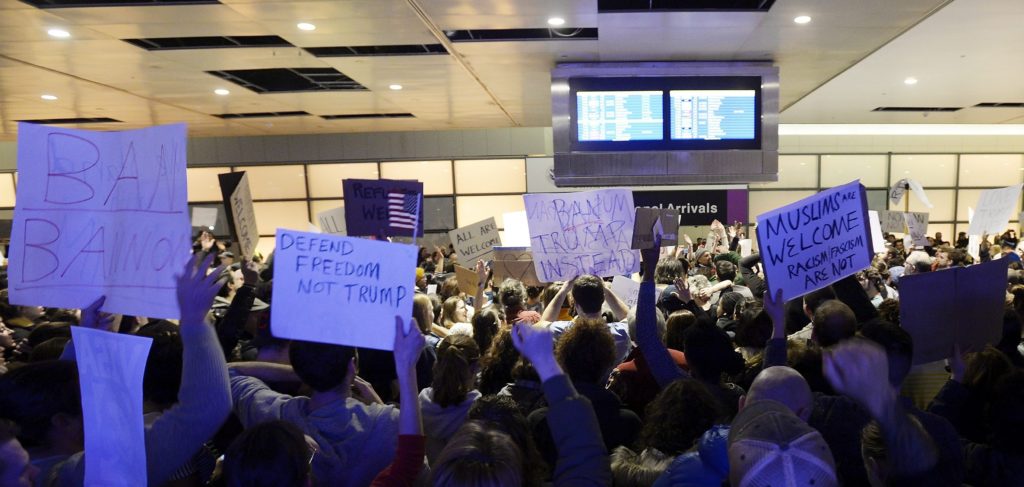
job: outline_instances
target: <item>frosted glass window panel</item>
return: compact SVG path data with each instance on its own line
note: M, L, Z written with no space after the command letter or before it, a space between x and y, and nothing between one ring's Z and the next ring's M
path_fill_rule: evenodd
M282 202L257 202L253 204L259 235L264 236L271 236L275 234L277 228L283 228L301 231L309 231L308 206L306 201L284 201Z
M1003 187L1022 182L1022 176L1024 169L1024 154L965 154L960 156L960 174L959 187Z
M429 197L424 199L424 231L448 231L457 228L455 224L455 219L454 198L450 197Z
M461 227L490 217L494 217L499 228L504 229L503 214L507 212L524 211L525 207L522 195L503 195L499 196L456 196L457 225Z
M762 188L785 188L816 189L818 185L818 159L816 155L780 155L778 163L778 182L750 183L749 187L753 189Z
M968 208L977 208L977 204L981 194L985 190L979 189L960 189L958 195L959 197L956 220L959 221L968 221ZM1011 220L1017 221L1020 210L1020 201L1018 200L1017 206L1012 213Z
M887 155L821 155L821 188L829 188L847 183L859 178L865 187L883 188L888 187L886 183L887 167Z
M186 172L189 202L211 202L223 200L218 178L218 174L231 172L229 167L204 167L200 168L187 168Z
M14 178L12 173L0 173L0 207L14 207L16 198Z
M340 199L330 199L328 200L314 200L310 201L311 210L310 219L313 223L316 223L315 219L319 213L329 210L344 206L344 200Z
M868 209L876 211L881 210L886 210L888 201L888 190L866 190L866 196L868 205Z
M455 161L455 173L456 193L461 194L508 193L526 193L526 174L525 159L500 159L498 160L461 160ZM476 220L465 222L472 223ZM460 217L459 222L464 221Z
M265 200L299 198L306 198L306 181L304 165L295 164L290 165L236 167L235 172L246 171L253 200Z
M893 155L891 159L891 168L889 186L904 178L911 178L921 183L926 190L930 187L956 187L956 164L957 156L953 154L925 154L923 155Z
M264 263L270 255L273 251L276 246L276 237L261 237L258 241L255 253L262 256Z
M926 190L929 201L933 204L933 208L928 208L915 196L909 193L901 203L897 205L888 204L891 211L905 211L906 207L906 201L909 200L909 211L914 212L925 212L929 213L929 221L955 221L955 204L954 200L955 190L950 189L946 190Z
M756 216L764 213L789 204L817 193L817 191L811 190L802 190L798 191L750 191L749 196L750 214L752 221L756 221Z
M310 198L343 198L342 179L379 179L380 176L377 163L370 162L366 163L315 164L307 165Z
M387 162L381 163L381 179L394 179L417 180L423 183L425 195L453 195L453 172L451 160L441 161L420 161L398 162Z
M189 214L190 220L195 208L214 208L217 212L217 216L212 231L215 236L219 238L231 238L231 231L228 225L226 212L224 209L223 204L189 204ZM197 232L202 230L198 227L193 226L194 237L198 236Z

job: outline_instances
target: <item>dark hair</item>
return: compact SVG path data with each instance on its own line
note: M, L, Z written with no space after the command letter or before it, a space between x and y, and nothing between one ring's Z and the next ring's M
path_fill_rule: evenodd
M162 321L146 325L138 331L136 335L153 338L145 367L143 383L143 398L162 406L168 406L177 402L182 377L183 359L184 350L178 327L166 321Z
M29 362L36 362L50 360L56 360L60 358L63 353L66 344L70 341L70 337L53 337L33 347L29 356Z
M990 393L999 379L1011 372L1015 368L1005 354L990 345L980 352L971 354L966 361L966 366L963 380L963 384L969 388L980 398L991 398Z
M684 275L682 266L678 260L670 257L666 257L659 260L656 266L654 274L654 279L656 284L673 284L675 279Z
M719 384L723 372L732 375L738 374L743 370L745 363L741 355L735 352L730 339L726 332L714 324L704 324L698 323L687 330L684 346L684 352L692 374L702 380Z
M644 425L639 435L638 443L645 448L655 448L668 456L676 456L689 450L705 431L707 431L722 414L718 401L705 385L695 379L677 379L663 389L646 408Z
M583 275L576 278L574 282L571 294L575 303L583 313L590 314L599 313L604 303L604 283L599 277L592 275Z
M719 305L722 309L722 313L721 317L733 318L738 304L744 301L744 296L737 292L726 292L721 294L719 301Z
M1024 444L1020 440L1024 432L1024 371L1017 369L1000 378L995 385L992 391L990 405L988 409L989 424L993 425L992 432L992 446L1000 450L1018 455L1024 454Z
M430 484L435 487L474 487L515 486L522 485L524 477L522 470L523 455L509 434L490 427L486 422L471 420L465 422L447 444L433 466Z
M666 322L666 334L665 339L666 347L670 349L682 351L685 344L685 332L689 327L697 322L695 315L691 312L687 310L679 310L670 314Z
M716 273L720 281L721 280L726 280L735 281L736 277L736 265L731 261L722 259L715 262Z
M833 300L837 299L835 294L831 287L826 287L821 289L811 292L803 296L803 301L808 310L813 314L814 314L820 305L829 300Z
M504 312L507 317L515 317L518 312L526 307L527 298L526 288L521 281L510 278L506 278L499 287L499 301L504 308Z
M52 426L52 418L60 414L72 417L81 417L82 413L77 367L75 362L53 360L25 364L0 377L0 415L17 423L22 430L20 437L26 448L45 445L47 440L47 435Z
M522 469L524 480L524 486L540 486L543 482L543 474L546 469L545 464L538 450L528 421L513 398L509 396L497 396L493 395L480 397L470 408L466 419L471 421L476 420L485 422L490 426L509 435L522 454L523 464Z
M66 338L70 339L71 335L71 329L69 323L59 323L49 322L36 325L30 332L27 339L27 343L30 347L34 348L43 342L55 338Z
M967 265L968 261L968 254L965 249L957 248L949 252L949 258L951 266L962 266Z
M304 486L308 482L311 453L302 431L292 423L280 420L272 420L251 427L242 432L232 443L225 453L223 467L225 482L228 487L275 487L279 486L298 487Z
M472 320L473 334L473 338L476 342L480 350L482 355L486 355L491 345L492 341L498 332L500 323L500 318L497 312L493 308L488 308L474 314Z
M913 341L911 335L904 329L894 324L883 321L873 321L864 324L860 331L862 336L882 346L886 351L889 367L889 383L898 388L902 383L912 367L913 351Z
M9 291L6 289L0 289L0 319L5 320L10 320L20 316L21 312L18 306L11 304L9 300Z
M615 364L616 356L615 343L606 323L601 319L587 320L578 318L573 325L560 337L556 346L555 356L571 380L597 384L606 378L609 371Z
M813 339L822 347L827 347L838 343L855 335L857 323L856 317L850 307L838 300L829 300L820 304L814 312L813 323Z
M738 314L736 330L734 340L737 347L764 348L773 331L771 319L765 311L761 307L756 304L746 304Z
M432 386L433 390L433 402L444 408L462 403L473 387L472 383L480 357L480 351L475 341L466 335L457 334L448 336L441 341L437 349L437 360L434 365Z
M1022 323L1018 314L1011 305L1005 308L1004 313L1001 339L996 347L1007 352L1011 351L1016 352L1017 346L1021 343Z
M879 317L883 320L898 325L900 324L900 315L899 300L892 298L888 298L881 302L878 307Z
M289 360L296 374L303 382L319 392L328 391L343 384L347 375L349 363L357 355L354 347L294 340L291 344L289 351Z
M479 391L485 395L498 393L504 386L512 381L512 370L520 355L513 345L510 329L500 329L492 340L490 345L481 360L481 369Z
M561 289L563 285L562 283L556 282L547 285L543 290L540 295L540 300L542 304L546 307L549 302L556 296Z

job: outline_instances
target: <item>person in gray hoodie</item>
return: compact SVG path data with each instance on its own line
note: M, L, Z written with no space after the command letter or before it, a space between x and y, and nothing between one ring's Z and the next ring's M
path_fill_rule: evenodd
M422 390L419 396L427 441L426 450L428 462L432 465L449 440L463 424L473 402L482 395L475 388L475 381L479 368L480 348L472 338L464 335L450 335L438 344L437 359L433 369L433 379L431 387Z

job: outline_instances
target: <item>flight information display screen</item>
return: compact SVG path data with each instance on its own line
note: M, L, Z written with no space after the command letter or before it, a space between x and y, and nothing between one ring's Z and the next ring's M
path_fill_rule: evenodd
M672 140L754 140L756 136L756 112L755 107L756 99L755 90L671 90L669 94L670 100L670 134Z
M663 140L664 136L663 126L664 120L663 91L576 91L577 123L577 140L583 142L602 142Z

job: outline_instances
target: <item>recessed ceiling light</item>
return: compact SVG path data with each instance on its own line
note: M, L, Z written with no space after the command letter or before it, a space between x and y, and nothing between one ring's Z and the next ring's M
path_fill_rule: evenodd
M561 26L565 24L565 19L560 17L552 17L547 20L548 24L552 26Z
M909 77L904 80L905 85L914 85L918 83L918 79L911 77Z
M230 91L226 89L220 88L214 90L214 93L221 96L225 96L230 94Z
M46 32L52 37L59 38L68 38L72 35L68 31L61 29L53 28L55 29L50 29Z
M806 24L810 22L812 20L810 16L805 15L801 15L794 18L793 21L798 24Z
M390 84L389 87L389 89L397 91L403 89L403 86L399 84Z
M314 24L306 22L302 22L297 24L297 28L301 30L308 31L312 31L316 29L316 27Z
M44 100L51 101L57 100L58 98L57 96L49 94L42 94L40 98Z

